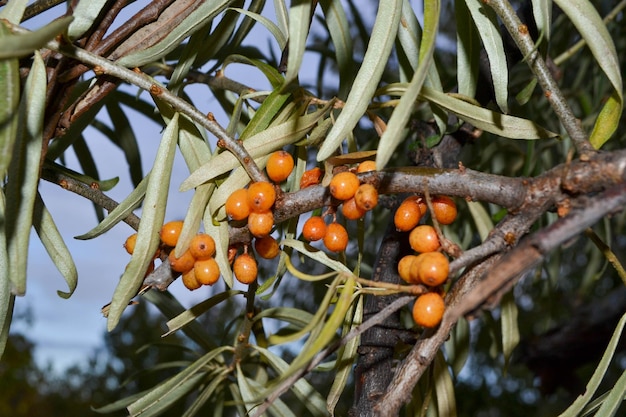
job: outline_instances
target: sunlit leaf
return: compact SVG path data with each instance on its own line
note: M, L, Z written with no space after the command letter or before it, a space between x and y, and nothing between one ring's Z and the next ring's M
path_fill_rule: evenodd
M104 8L107 4L109 0L93 0L91 1L85 1L79 2L73 9L72 14L74 17L74 21L68 26L68 37L73 40L80 38L84 33L88 31L102 12Z
M0 9L0 19L5 19L10 22L16 24L20 23L24 14L26 7L28 4L28 0L13 0L6 2L7 4Z
M325 17L325 24L327 25L329 34L332 40L340 79L338 95L339 98L345 99L350 91L350 87L354 77L353 43L350 31L350 25L347 18L345 10L340 0L320 0L320 5Z
M73 16L66 16L55 20L42 28L35 31L23 34L15 34L5 35L5 39L0 43L0 59L13 58L20 58L32 54L34 51L44 47L51 40L64 31L73 20Z
M287 42L285 35L277 25L269 19L263 15L239 8L232 8L229 10L233 10L245 15L257 21L267 28L272 35L276 41L280 49L283 50Z

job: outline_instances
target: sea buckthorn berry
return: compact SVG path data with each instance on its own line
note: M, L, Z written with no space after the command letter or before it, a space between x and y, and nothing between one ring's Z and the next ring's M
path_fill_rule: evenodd
M266 165L266 171L270 179L276 183L279 183L287 179L291 173L294 167L294 160L290 153L283 150L279 150L270 155Z
M323 172L319 167L315 167L311 169L304 172L301 178L300 183L300 190L320 183Z
M412 314L414 320L417 325L427 328L434 328L441 322L445 309L445 304L443 298L440 294L433 292L420 295L415 302L413 307Z
M349 238L348 234L345 228L339 223L333 222L327 226L327 230L325 235L323 239L324 244L327 249L333 252L341 252L345 250L347 246Z
M375 161L369 160L367 160L360 163L357 168L357 173L360 173L372 171L376 171L376 165Z
M188 271L182 274L182 281L185 287L190 290L192 291L197 289L201 287L203 285L196 279L194 270L193 268Z
M436 231L433 226L427 225L420 225L412 230L409 236L409 242L412 249L417 252L424 253L437 251L440 247L440 242Z
M254 236L258 238L264 237L269 235L272 229L274 224L274 219L272 211L260 212L262 213L255 212L251 212L248 218L248 226L250 233Z
M457 208L455 203L453 199L447 196L436 196L431 200L434 213L434 217L436 218L438 223L445 225L451 224L457 217Z
M401 278L406 282L410 284L419 284L419 282L415 282L411 277L410 270L411 272L411 266L413 262L417 257L416 255L407 255L400 259L398 266L398 273Z
M259 182L255 182L250 185L247 192L248 198L248 203L252 212L260 213L269 211L275 202L276 194L274 186L268 182L261 181Z
M357 220L361 218L365 215L367 211L358 206L355 200L355 197L354 197L347 200L342 203L342 213L344 217L350 220Z
M278 242L271 236L265 236L267 237L259 238L255 239L254 246L256 251L258 255L265 259L272 259L276 257L280 252L280 248Z
M302 232L303 236L306 240L310 242L317 241L323 239L327 232L327 226L325 222L322 217L318 216L312 216L304 223Z
M402 202L398 207L394 215L394 222L395 226L398 231L406 232L414 229L419 223L422 216L417 200L410 197Z
M194 263L193 271L196 279L200 284L205 285L212 285L217 282L220 276L220 270L216 260L213 258L206 258L208 259L198 260Z
M439 252L428 252L420 255L421 259L418 269L418 276L421 283L430 286L437 286L442 284L447 280L449 271L449 262L445 255Z
M336 174L332 177L329 187L331 195L337 199L344 201L349 199L354 196L360 184L358 177L354 173L347 171Z
M128 254L133 254L136 243L137 237L137 233L134 233L127 238L124 244L124 247Z
M415 256L409 266L409 282L416 284L423 284L420 279L419 273L420 269L421 261L424 259L423 254L418 254L420 255Z
M233 265L233 271L236 279L243 284L249 284L253 283L256 279L258 274L258 268L256 260L251 255L247 253L243 253L236 258Z
M232 219L236 221L246 219L250 212L250 207L248 203L248 191L245 189L238 189L231 194L226 201L225 205L225 209L228 216Z
M171 265L171 269L177 272L184 273L192 269L195 262L195 258L191 254L189 250L185 251L178 259L175 255L175 250L172 250L168 257Z
M205 233L200 233L195 236L192 239L189 246L189 250L193 257L197 260L202 260L210 258L215 254L215 242L213 238L209 235Z
M173 247L177 244L183 225L183 221L170 221L162 226L160 233L160 238L163 243L167 246Z
M355 194L354 198L357 206L364 210L368 211L372 209L377 206L378 202L378 192L376 188L372 185L367 183L359 186Z

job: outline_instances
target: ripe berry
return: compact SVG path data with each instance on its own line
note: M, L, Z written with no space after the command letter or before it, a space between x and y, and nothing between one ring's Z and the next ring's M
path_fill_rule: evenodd
M439 249L440 243L436 231L433 226L427 225L420 225L411 231L409 238L409 242L411 247L414 251L422 253L429 252L433 252Z
M202 285L197 279L195 275L194 269L193 268L188 271L182 274L182 281L185 287L190 290L192 291L197 289L201 287Z
M412 315L415 322L420 326L428 328L434 328L441 322L445 308L445 304L442 296L434 292L429 292L418 297L413 306Z
M300 181L300 190L320 183L323 172L319 167L315 167L311 169L304 172L302 177Z
M366 214L366 210L365 210L358 206L355 200L355 196L343 202L342 207L342 213L347 219L352 220L357 220L361 218Z
M418 225L422 215L419 205L416 198L409 197L403 201L397 209L394 215L394 222L395 226L398 231L406 232L412 230Z
M447 196L435 196L432 200L432 204L435 217L440 224L445 225L451 224L456 218L457 214L457 208L455 203L453 199Z
M375 161L369 160L367 160L360 163L357 168L357 173L360 173L372 171L376 171L376 165Z
M317 241L324 238L327 232L327 226L322 217L318 216L312 216L304 223L302 232L303 236L306 240L310 242Z
M332 177L329 187L331 195L337 199L344 201L349 199L354 196L358 188L360 183L358 177L354 173L347 171L336 174Z
M251 212L248 218L248 225L250 233L254 236L258 238L264 237L270 234L274 224L274 219L273 214L270 210L265 212Z
M329 251L336 252L341 252L345 250L347 246L349 238L348 234L345 228L339 223L333 222L327 226L326 234L323 239L324 244Z
M255 249L258 255L265 259L272 259L276 257L280 252L280 248L278 242L271 236L265 236L267 237L259 238L255 239L255 244L254 242Z
M247 253L243 253L236 258L233 265L233 271L236 279L243 284L249 284L253 283L256 279L258 274L258 267L256 261L252 256Z
M442 284L447 280L449 271L449 262L445 255L439 252L429 252L419 255L421 258L418 269L418 276L420 281L424 284L430 286L437 286Z
M238 189L231 194L226 201L225 205L225 209L228 216L232 219L237 221L242 220L247 218L250 212L250 207L248 203L248 191L245 189Z
M269 211L275 202L276 194L274 186L268 182L260 181L262 182L255 182L250 185L247 192L248 203L252 212L257 212L257 213Z
M197 260L202 260L210 258L215 254L215 242L213 238L209 235L204 233L200 233L195 236L192 239L189 246L189 250L193 257Z
M368 211L373 209L377 205L378 201L378 191L373 185L369 184L363 184L358 187L354 197L357 206L364 210Z
M195 258L191 254L189 250L185 251L180 257L176 258L175 253L174 255L175 250L172 250L169 255L169 259L172 270L177 272L184 273L192 269L195 262Z
M183 226L183 221L172 221L163 225L160 232L160 238L163 243L167 246L173 247L176 246L178 240Z
M271 154L266 165L266 170L269 178L276 183L279 183L287 179L291 173L294 167L294 160L290 153L280 150Z
M202 260L197 260L194 265L193 269L195 277L198 282L203 285L212 285L218 281L220 274L219 266L214 258L209 258Z
M137 233L134 233L127 238L124 244L124 247L128 254L133 254L136 243L137 237Z
M406 282L410 284L419 284L419 282L415 282L412 278L410 273L411 269L412 262L418 257L415 255L407 255L400 259L398 266L398 273L401 278Z

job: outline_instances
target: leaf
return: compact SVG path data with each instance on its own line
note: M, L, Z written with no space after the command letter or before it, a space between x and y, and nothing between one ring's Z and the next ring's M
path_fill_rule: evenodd
M159 243L159 233L163 224L173 164L178 136L178 113L175 113L171 121L167 126L163 134L147 186L141 221L138 229L136 245L130 261L114 292L107 321L107 327L110 332L115 328L122 314L129 302L136 294L143 280L146 271L153 258Z
M4 3L8 3L0 10L0 19L5 19L10 22L16 24L20 23L24 14L26 7L28 4L28 0L12 0Z
M482 203L474 201L471 201L467 203L471 215L473 219L482 242L484 242L487 237L491 231L494 227L492 220Z
M623 403L625 399L626 391L626 371L624 371L607 396L598 411L596 416L601 417L610 417L614 416L620 407Z
M513 351L519 343L520 337L518 319L518 311L512 291L510 291L503 296L501 304L501 321L502 345L504 360L504 369L507 369Z
M4 352L8 338L10 326L12 318L15 296L11 292L11 288L9 276L9 259L6 242L6 227L0 227L0 359ZM6 205L4 189L0 187L0 224L6 224Z
M17 59L2 59L0 62L0 178L4 178L11 160L12 153L17 134L18 112L20 93L20 77ZM10 33L4 22L0 22L0 44L5 42ZM1 12L5 12L4 8Z
M26 277L27 257L31 225L39 178L39 167L41 159L43 123L45 108L47 79L45 65L39 53L35 53L33 63L24 87L24 91L20 103L17 141L14 147L12 160L9 166L6 189L6 217L7 243L9 258L9 275L12 285L11 291L16 295L24 295L26 290Z
M392 50L400 19L402 7L402 0L392 0L379 4L376 18L362 64L356 76L345 104L335 124L330 130L317 155L317 161L323 161L332 155L340 146L343 141L352 131L364 114L381 78Z
M284 49L285 45L287 44L287 40L284 33L281 30L276 24L266 17L257 13L251 12L251 11L239 8L231 8L228 10L233 10L237 12L245 15L257 21L267 28L272 35L276 41L280 49Z
M264 74L272 86L273 89L277 89L284 84L284 77L280 74L276 68L262 61L244 56L242 55L234 54L228 56L224 61L222 69L225 72L227 66L232 63L237 63L255 66L257 68Z
M487 6L479 0L465 0L466 4L475 23L480 37L488 57L496 103L503 113L508 113L508 70L505 52L501 34L496 15L493 9Z
M143 176L140 149L139 148L137 138L128 119L126 112L123 111L117 100L112 100L106 103L106 108L114 128L112 136L109 136L109 139L122 150L128 165L132 182L136 186L142 181Z
M400 143L404 142L405 136L406 125L413 110L415 102L427 76L428 70L433 62L433 56L436 36L438 31L438 24L440 12L440 5L439 0L433 0L424 2L424 29L421 42L419 54L419 63L411 81L408 86L398 105L393 112L387 126L387 128L380 139L376 161L377 169L383 169L386 165Z
M74 21L68 26L68 36L71 40L75 40L79 38L89 30L104 8L107 4L108 0L93 0L89 1L83 1L78 3L73 9L72 14L74 17Z
M450 337L445 341L445 350L452 372L458 376L466 362L470 351L470 327L468 322L465 318L461 318L453 328L450 333Z
M533 16L537 26L537 30L542 33L546 40L549 42L551 38L552 9L552 0L532 0L532 4Z
M352 273L349 268L345 265L328 257L328 256L324 251L318 250L309 245L307 245L302 241L294 239L286 239L280 242L284 246L290 247L312 259L326 266L332 270L338 272L344 272L350 274Z
M454 387L450 373L445 359L441 350L438 350L434 360L434 387L436 394L437 408L439 416L446 416L453 417L457 415Z
M70 252L52 217L39 193L37 193L35 203L33 217L33 225L35 230L48 254L55 265L64 278L68 286L69 292L57 291L58 295L63 298L69 298L77 287L78 275L77 269Z
M339 74L339 88L338 97L344 99L348 95L354 76L353 44L350 29L350 25L347 18L345 10L340 0L320 0L320 4L324 15L329 34L332 40Z
M471 18L466 2L462 1L455 1L455 7L457 47L457 77L458 93L468 97L475 97L478 77L480 53L481 48L480 41L476 28Z
M66 16L55 20L40 29L32 32L21 34L15 34L6 35L2 42L0 42L0 59L13 58L20 58L31 54L36 50L43 48L50 41L65 30L73 20L73 16Z
M603 144L607 142L616 131L621 117L623 104L621 95L616 91L614 91L602 108L595 122L593 130L590 136L590 143L597 149L601 148Z
M303 56L306 49L306 40L308 36L310 26L311 4L310 0L292 0L289 12L289 26L288 49L288 65L285 77L285 86L289 85L296 80L302 61Z

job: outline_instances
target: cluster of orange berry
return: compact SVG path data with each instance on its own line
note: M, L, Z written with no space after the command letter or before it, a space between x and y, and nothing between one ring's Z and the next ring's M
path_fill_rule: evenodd
M438 287L447 281L449 270L449 262L446 256L440 251L441 245L435 228L430 225L418 225L422 217L427 212L427 204L421 196L410 196L401 203L394 216L394 224L399 231L409 232L409 243L412 249L418 254L406 255L398 262L398 272L401 278L411 284L422 284L433 290L420 296L419 296L414 304L412 313L414 321L421 326L429 328L436 327L441 321L446 306ZM444 196L435 196L431 201L433 210L432 214L439 224L447 225L452 223L457 215L456 205L450 197Z
M356 173L348 170L335 174L329 183L329 191L334 198L342 202L342 213L346 219L355 220L362 218L366 212L371 210L378 205L378 191L374 186L368 183L361 183L356 174L369 171L375 171L375 161L364 161L357 166ZM304 238L310 242L322 240L326 248L333 252L341 252L345 250L349 239L348 234L344 226L334 220L328 226L322 216L312 216L304 223L302 233Z

